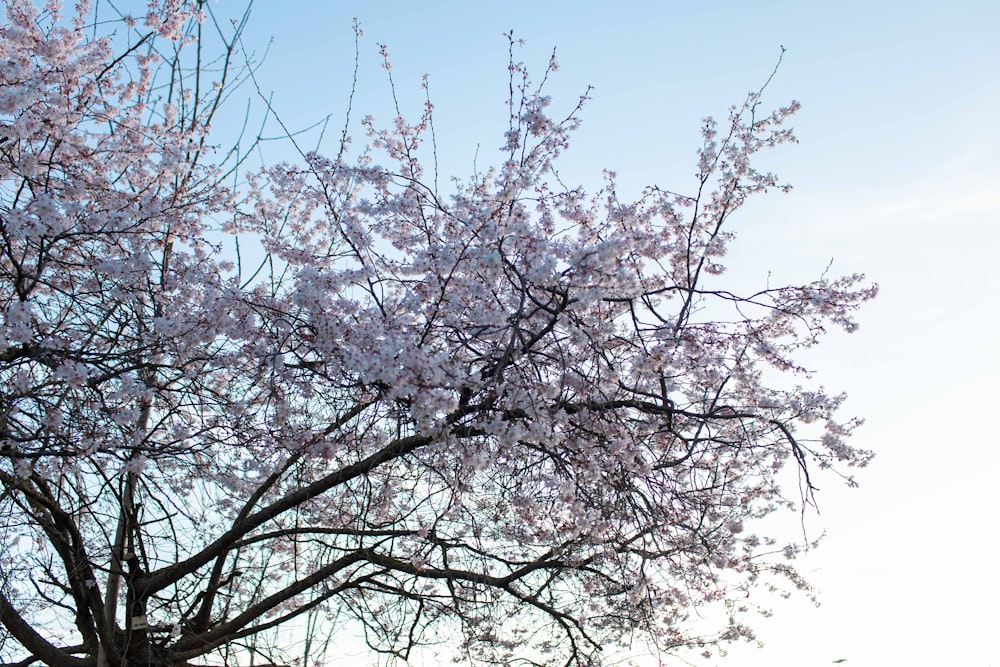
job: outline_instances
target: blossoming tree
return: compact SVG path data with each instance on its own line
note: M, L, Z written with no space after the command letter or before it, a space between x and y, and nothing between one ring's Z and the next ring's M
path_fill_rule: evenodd
M345 618L361 624L371 649L404 658L418 646L444 641L481 663L591 665L640 634L664 650L752 636L745 620L755 589L786 583L806 587L785 558L795 552L756 532L757 520L809 498L817 468L844 472L869 458L845 442L855 423L833 419L841 397L798 386L794 351L814 344L828 322L852 330L854 309L875 293L856 276L744 293L722 277L730 219L747 197L780 184L751 165L755 152L793 139L783 124L796 106L761 115L755 93L721 125L706 120L696 179L684 196L651 187L635 202L619 201L611 176L595 195L562 186L551 171L577 123L577 111L553 121L547 99L512 58L510 116L499 167L443 192L425 175L417 148L431 128L431 105L414 125L399 117L388 131L366 119L371 145L357 157L342 140L338 154L303 153L299 164L279 164L244 177L246 146L220 152L210 141L211 122L233 88L253 73L242 59L238 34L179 0L155 1L145 19L97 17L84 5L69 19L24 0L10 0L0 35L0 609L0 661L63 667L214 664L284 664L296 659L321 660L323 642ZM714 636L687 622L694 608L715 604L729 620ZM789 499L780 485L784 469L798 469L804 488ZM207 58L209 32L224 37L217 59Z

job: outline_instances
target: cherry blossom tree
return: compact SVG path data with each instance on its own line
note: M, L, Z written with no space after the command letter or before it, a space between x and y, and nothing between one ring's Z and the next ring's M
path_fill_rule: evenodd
M853 312L876 292L858 275L749 292L724 282L730 219L748 197L783 185L751 165L757 151L794 140L785 123L796 104L765 114L755 92L722 123L706 120L695 178L685 195L650 186L637 201L621 201L610 173L593 195L561 184L553 169L578 123L580 105L560 117L511 52L509 112L499 167L441 190L419 147L434 138L430 101L414 124L400 116L386 129L367 117L368 148L350 149L347 129L333 154L302 151L296 163L249 168L250 139L222 151L210 129L225 101L255 73L240 44L241 23L218 22L205 5L155 0L144 17L96 15L84 2L67 18L57 5L10 0L0 35L0 566L0 661L64 667L322 662L324 645L347 623L359 624L371 649L403 660L419 647L443 643L477 663L597 665L641 636L663 651L753 637L748 623L758 590L807 586L790 564L797 549L759 533L760 519L810 501L817 473L844 475L871 457L846 443L856 421L835 418L843 397L811 386L794 353L815 344L828 325L854 330ZM727 622L712 630L689 621L703 605L722 609Z

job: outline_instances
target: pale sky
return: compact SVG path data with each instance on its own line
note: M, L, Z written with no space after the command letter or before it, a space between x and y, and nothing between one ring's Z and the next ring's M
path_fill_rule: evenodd
M540 73L555 46L562 68L549 88L556 109L570 110L587 85L595 86L581 128L562 167L564 180L595 188L604 167L616 170L626 191L651 183L681 191L692 183L700 117L720 116L768 77L783 45L789 50L764 102L777 107L797 98L804 107L794 122L801 144L764 157L767 165L796 187L790 195L770 195L733 220L739 237L731 250L732 276L754 287L772 271L774 281L812 280L833 260L833 273L864 272L881 285L881 296L861 312L859 333L832 336L806 359L824 385L849 392L845 413L867 418L854 443L879 453L853 490L821 476L820 515L806 518L810 534L828 533L823 549L800 564L824 602L818 609L801 600L777 604L774 618L756 625L765 648L737 648L726 658L690 661L706 667L810 667L846 658L845 667L1000 666L997 636L1000 577L996 570L1000 437L994 429L1000 370L1000 3L899 1L611 2L350 2L259 0L244 43L259 50L274 38L258 79L289 126L302 127L332 112L339 133L353 64L352 16L365 28L356 112L390 121L385 75L378 67L378 43L388 44L404 112L420 114L420 75L430 73L443 176L468 176L479 144L479 168L496 160L505 124L506 46L501 34L511 29L528 43L518 56ZM241 3L225 0L215 6L220 15Z

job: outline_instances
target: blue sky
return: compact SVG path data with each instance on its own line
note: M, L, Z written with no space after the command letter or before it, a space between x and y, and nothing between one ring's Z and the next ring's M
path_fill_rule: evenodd
M479 145L479 168L496 158L505 124L506 46L501 34L512 29L528 42L518 57L540 73L555 46L562 68L549 88L556 109L570 109L589 84L594 87L579 134L562 166L565 180L596 187L603 167L616 170L626 191L653 183L681 191L692 182L700 117L723 114L769 76L782 45L789 50L764 102L776 106L797 98L804 106L794 122L801 144L764 157L767 165L796 186L790 196L774 195L750 205L736 224L739 237L732 249L733 276L745 281L812 279L833 259L833 272L863 271L882 285L882 295L861 314L862 330L853 336L835 335L807 358L822 382L851 394L845 411L868 418L856 442L879 453L855 490L841 489L832 478L821 485L821 516L808 519L810 532L828 532L825 548L802 564L825 603L818 610L799 600L777 605L775 618L758 626L766 646L692 664L726 667L805 667L847 658L846 667L1000 666L995 640L1000 579L994 568L998 503L993 489L1000 474L1000 437L993 428L1000 363L1000 61L1000 2L859 2L594 2L276 2L258 0L244 43L259 50L274 38L258 79L289 126L302 127L331 113L339 129L353 69L352 16L365 28L356 111L390 121L388 92L376 44L388 44L404 112L420 113L420 75L430 73L443 175L468 176ZM240 7L226 0L214 6L221 16Z

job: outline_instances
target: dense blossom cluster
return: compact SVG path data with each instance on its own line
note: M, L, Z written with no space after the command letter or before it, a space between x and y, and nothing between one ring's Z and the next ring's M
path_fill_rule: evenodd
M754 532L759 519L803 499L782 493L782 469L797 466L811 494L810 470L864 465L870 456L846 442L856 423L834 419L843 397L796 385L796 350L815 344L829 323L853 331L855 308L876 294L859 275L749 293L722 288L730 217L750 195L783 186L751 165L755 152L794 139L784 124L797 104L761 116L758 93L733 110L726 124L705 121L694 189L684 196L649 187L637 202L619 201L612 173L594 195L562 186L551 171L577 123L579 107L561 121L550 116L551 101L512 57L510 115L500 167L443 192L426 179L417 151L432 129L432 106L412 125L400 115L388 130L365 118L372 145L358 157L312 153L241 178L246 148L220 154L209 141L211 121L230 88L250 71L232 69L239 27L210 71L202 65L202 26L216 19L178 0L152 4L145 18L120 17L114 38L93 35L108 26L82 5L70 21L24 0L10 0L0 36L0 500L4 531L0 556L0 658L66 666L238 664L253 652L274 662L320 658L315 628L356 617L373 649L404 657L421 645L446 639L479 661L509 664L518 656L546 664L596 664L639 632L661 650L748 637L752 590L784 583L806 586L787 562L798 550ZM730 621L713 636L688 624L693 609L721 604ZM272 644L274 629L308 619L304 654Z

